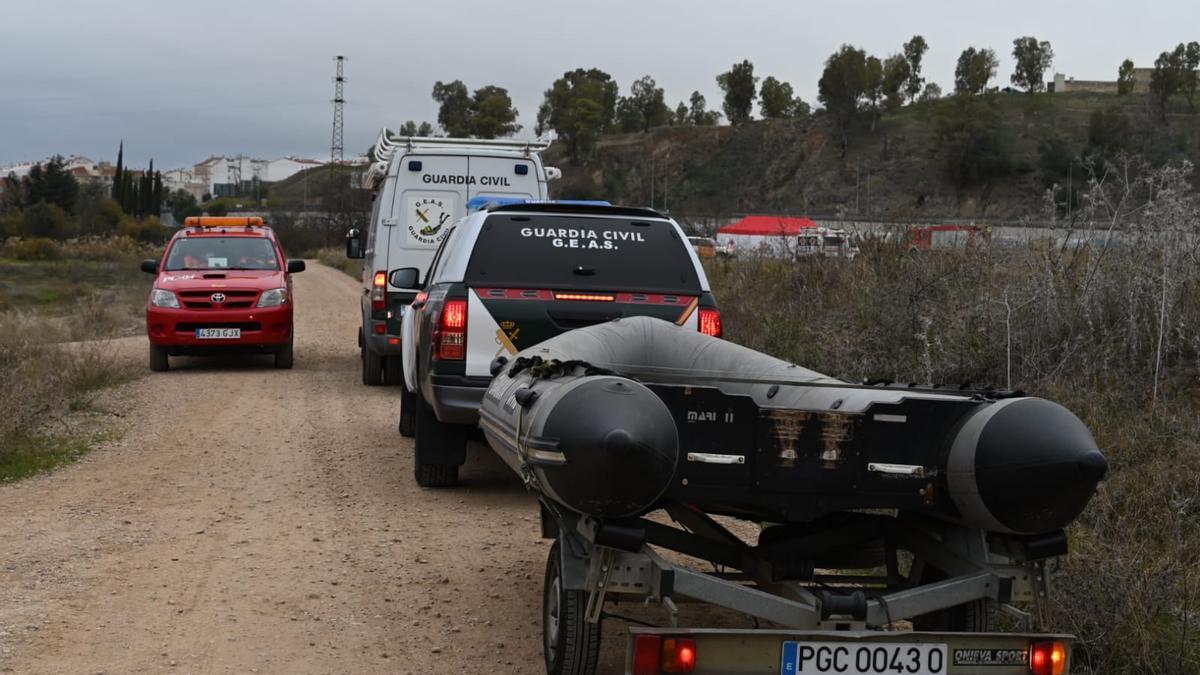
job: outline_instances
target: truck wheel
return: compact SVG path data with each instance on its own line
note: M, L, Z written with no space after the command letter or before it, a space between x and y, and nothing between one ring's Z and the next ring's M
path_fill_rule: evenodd
M995 632L999 630L999 604L990 598L985 598L913 618L913 629L920 631L949 632ZM934 568L927 567L921 577L921 584L936 582L947 578L946 574Z
M465 452L467 426L442 423L438 420L429 406L425 404L419 392L414 392L414 477L419 486L429 488L451 487L457 484L460 459L454 462L436 462L429 459L448 455L459 459Z
M364 385L371 386L377 386L382 384L382 378L383 374L382 369L381 357L366 347L361 348L362 362L362 381Z
M592 675L597 671L601 632L601 623L590 624L585 619L588 595L582 590L569 590L563 587L561 568L560 543L557 539L550 549L545 571L543 609L544 656L548 675Z
M278 369L292 369L294 362L294 342L290 339L288 343L277 350L274 356L274 366Z
M416 398L414 394L408 391L406 387L402 385L401 400L401 407L398 428L400 435L407 438L413 437L415 432L415 416Z
M404 380L403 373L403 362L400 356L396 355L383 358L383 372L385 385L392 386L402 385Z
M169 368L168 350L151 346L149 349L149 366L152 371L159 372L167 371Z

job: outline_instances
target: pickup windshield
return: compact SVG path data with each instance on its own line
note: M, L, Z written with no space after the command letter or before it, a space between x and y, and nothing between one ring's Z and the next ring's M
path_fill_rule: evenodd
M673 225L666 221L619 218L542 215L494 214L483 225L466 270L464 281L473 286L513 288L569 289L677 293L700 293L700 287L687 242L679 237Z
M222 269L264 270L279 270L279 265L274 246L270 240L263 238L241 237L199 237L179 240L172 245L165 267L166 270L199 270Z

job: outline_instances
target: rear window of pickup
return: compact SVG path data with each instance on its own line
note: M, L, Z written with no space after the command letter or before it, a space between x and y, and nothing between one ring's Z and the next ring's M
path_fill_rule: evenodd
M496 214L488 217L483 225L466 269L464 281L471 286L510 288L577 289L698 294L701 290L687 242L681 239L670 221L596 217Z

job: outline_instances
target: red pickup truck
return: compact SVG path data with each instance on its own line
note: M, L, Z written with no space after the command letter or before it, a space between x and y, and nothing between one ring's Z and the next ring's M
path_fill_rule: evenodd
M291 274L305 270L304 260L287 260L274 232L258 217L195 217L186 219L185 226L171 238L160 261L143 260L141 269L156 276L146 309L150 369L163 372L169 369L169 356L235 353L271 353L277 368L293 367L293 300Z

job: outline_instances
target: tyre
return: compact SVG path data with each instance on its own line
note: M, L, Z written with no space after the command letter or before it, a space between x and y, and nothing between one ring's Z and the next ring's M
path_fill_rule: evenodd
M401 407L398 428L400 435L407 438L413 437L415 433L415 414L416 398L414 394L402 386L401 398Z
M287 344L281 347L275 352L274 359L274 366L278 369L292 369L294 361L294 342L290 339Z
M401 356L397 355L383 358L383 373L384 381L387 386L395 386L402 385L404 380L403 373L403 362Z
M414 478L419 486L429 488L451 487L457 484L459 470L465 451L467 426L441 423L417 391L414 395Z
M560 542L556 540L550 550L546 566L543 601L543 618L544 656L548 675L592 675L597 671L601 632L601 623L587 623L585 616L588 596L584 591L564 589L562 581L560 547Z
M913 630L944 632L997 632L999 628L999 604L994 600L985 598L913 618ZM927 567L921 577L921 584L943 580L947 578L946 574L935 568Z
M168 351L165 349L152 346L149 349L149 366L152 371L159 372L167 371L169 367Z
M364 385L371 386L378 386L382 384L383 371L382 370L382 360L380 356L364 346L361 350L362 360L362 381Z

